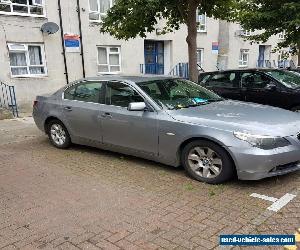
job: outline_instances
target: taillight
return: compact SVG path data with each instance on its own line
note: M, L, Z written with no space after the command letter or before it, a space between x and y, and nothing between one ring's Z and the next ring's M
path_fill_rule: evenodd
M38 101L36 99L33 103L33 107L36 107L38 103Z

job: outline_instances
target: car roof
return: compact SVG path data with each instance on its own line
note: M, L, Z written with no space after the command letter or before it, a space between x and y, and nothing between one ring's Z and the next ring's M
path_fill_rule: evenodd
M104 80L111 81L129 81L137 83L152 81L158 80L173 79L178 79L179 77L168 76L158 75L103 75L99 76L93 77L88 77L75 82L84 81L100 81L98 80L106 81Z
M255 71L264 72L269 71L273 71L284 70L286 69L282 69L266 68L245 68L241 69L235 69L223 70L207 72L200 73L200 75L211 74L221 73L228 72L238 72Z

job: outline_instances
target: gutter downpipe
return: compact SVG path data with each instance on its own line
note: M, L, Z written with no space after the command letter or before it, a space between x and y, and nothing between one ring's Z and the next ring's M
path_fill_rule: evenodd
M62 18L61 1L62 0L58 0L58 7L60 27L61 33L61 37L63 53L62 52L63 56L65 72L64 74L65 74L67 84L69 84L69 79L67 63L66 58L66 52L64 42L64 32Z
M83 78L85 78L86 77L85 66L84 50L83 47L82 30L81 14L80 5L80 0L77 0L77 9L78 17L79 27L79 31L81 47L81 52L82 64L82 68Z

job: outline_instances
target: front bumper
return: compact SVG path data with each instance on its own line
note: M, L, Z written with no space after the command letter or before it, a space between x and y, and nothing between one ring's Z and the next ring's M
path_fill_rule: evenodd
M265 178L270 177L287 174L293 172L300 170L300 140L296 137L289 137L287 138L291 143L291 145L284 147L271 150L264 150L254 147L240 148L236 147L232 147L228 148L235 163L237 171L238 178L242 180L257 180Z

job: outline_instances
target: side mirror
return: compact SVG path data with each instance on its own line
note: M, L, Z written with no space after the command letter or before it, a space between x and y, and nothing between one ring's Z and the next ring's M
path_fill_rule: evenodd
M144 111L148 108L147 107L145 102L132 102L134 103L130 103L128 107L128 111Z
M276 84L272 83L268 84L267 84L265 88L266 90L271 91L276 91L277 87Z

